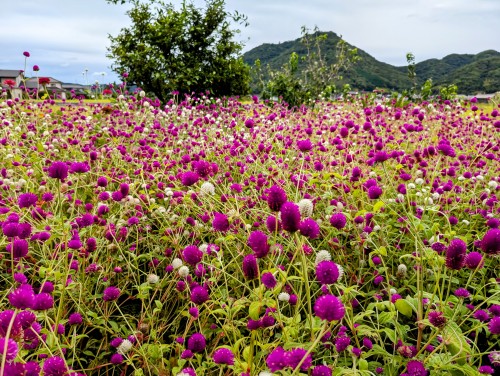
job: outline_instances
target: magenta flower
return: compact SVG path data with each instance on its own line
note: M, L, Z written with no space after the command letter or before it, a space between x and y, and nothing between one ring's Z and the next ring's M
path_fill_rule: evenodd
M188 340L187 347L190 350L196 353L200 353L203 352L206 346L206 340L202 333L193 333Z
M216 350L215 351L213 355L213 359L216 364L222 364L233 365L234 363L234 356L233 352L229 349L225 348L220 348Z
M299 230L302 235L307 237L310 239L315 239L319 236L320 232L320 228L317 222L314 220L310 218L306 218L299 223Z
M322 284L332 284L338 281L339 275L339 270L336 264L331 261L326 260L320 262L316 267L316 277L318 281Z
M242 267L243 273L246 278L250 280L258 277L258 266L256 257L252 254L250 254L245 256L242 263Z
M306 140L301 140L297 141L297 147L301 152L305 152L310 151L313 147L313 145L310 139L304 139Z
M339 298L333 295L323 295L318 298L315 302L314 307L314 312L320 319L329 321L340 320L344 317L345 313L345 308L343 304Z
M64 162L56 161L51 164L51 165L48 170L48 173L49 177L56 179L63 180L67 178L68 174L68 167L66 163Z
M78 325L82 323L83 321L82 315L79 313L75 312L70 315L68 319L68 324L71 325Z
M27 256L28 252L28 242L24 239L16 239L11 243L7 244L6 249L8 252L12 253L13 257L16 258L23 258Z
M345 227L347 220L346 216L342 213L334 213L330 218L330 223L331 225L339 230Z
M467 247L466 243L461 239L455 238L450 243L446 251L446 266L450 269L454 270L458 270L462 269L465 264L465 259L466 255Z
M266 228L267 228L269 232L273 233L275 232L279 232L282 228L281 220L280 222L275 216L271 215L269 215L266 219Z
M314 367L314 368L312 372L312 376L332 376L332 371L328 366L322 365L321 365Z
M195 184L199 180L199 176L198 174L194 172L188 171L183 174L181 178L181 183L185 186L191 186Z
M5 356L6 360L10 363L11 361L15 359L19 350L17 343L12 339L0 338L0 356L3 357ZM5 350L6 347L6 352Z
M9 301L12 306L18 309L23 309L32 308L34 304L35 299L35 295L32 286L28 284L23 284L12 292L8 296Z
M27 57L26 58L30 57L30 53L28 51L24 51L23 54L23 56Z
M311 354L307 354L307 350L300 348L294 348L287 352L286 356L286 360L287 366L293 369L297 367L305 356L305 359L300 367L300 371L307 371L312 365L312 358Z
M465 260L465 266L470 269L474 270L479 267L481 269L484 265L484 261L482 256L481 253L477 252L471 252L466 255Z
M487 254L492 256L500 254L500 229L492 228L486 232L480 244L481 249Z
M424 366L420 361L416 360L410 360L407 365L407 375L410 376L427 376L428 373Z
M57 356L47 358L44 363L42 368L45 376L65 376L68 370L65 363L63 359Z
M261 275L261 280L265 287L269 289L273 288L277 285L277 281L273 274L270 272L266 272Z
M229 229L229 223L228 219L226 215L221 213L215 213L214 216L213 223L212 221L212 226L216 231L225 232Z
M377 199L381 196L383 192L381 188L379 186L375 185L374 185L368 188L368 197L371 199Z
M18 204L20 208L28 208L36 205L38 198L36 194L30 193L28 193L30 192L19 195L18 200Z
M286 358L286 354L285 350L281 347L277 347L268 355L266 359L266 363L271 372L275 372L284 369L287 365Z
M70 172L73 173L85 173L89 171L90 171L90 167L87 163L83 162L75 162L71 164L70 168Z
M110 361L112 364L117 365L121 364L124 360L124 359L123 355L116 353L111 356Z
M298 205L292 202L287 202L282 205L280 210L283 229L289 232L296 232L299 228L300 218L301 220L300 211Z
M267 235L260 231L253 231L250 235L248 239L248 244L255 254L256 258L261 258L265 257L268 253L270 248L268 241Z
M185 261L189 264L193 266L200 262L202 260L203 256L203 252L197 247L193 245L192 245L185 247L183 251L182 250L182 255Z
M202 304L209 299L209 295L207 290L205 287L201 286L197 286L192 289L190 297L192 302L196 304Z
M276 212L280 210L282 205L287 201L287 196L284 190L280 187L276 185L274 185L269 189L268 193L267 200L268 205L271 210Z
M119 298L121 292L120 289L114 286L110 286L106 288L103 293L103 300L106 301L113 301Z
M500 334L500 317L495 317L490 320L488 327L489 330L492 335L496 335Z
M438 328L443 328L446 324L447 320L443 313L444 312L434 311L430 311L428 315L429 322L434 326Z
M8 237L14 237L18 236L20 230L19 227L19 223L15 222L4 222L2 225L2 230L5 236Z

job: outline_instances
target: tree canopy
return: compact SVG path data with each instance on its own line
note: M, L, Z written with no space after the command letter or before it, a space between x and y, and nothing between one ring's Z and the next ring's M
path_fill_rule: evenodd
M221 0L206 0L204 8L198 8L191 2L183 1L178 9L162 1L152 0L145 4L137 0L128 0L134 6L127 13L132 22L130 27L122 29L117 37L109 36L112 45L108 48L108 57L114 60L112 69L119 74L128 73L128 81L155 95L161 100L166 100L172 92L188 93L209 91L216 96L246 94L249 89L249 69L240 56L243 45L234 39L240 31L233 28L231 24L245 24L246 18L237 12L231 13L225 10L225 2ZM111 3L125 3L127 0L106 0Z

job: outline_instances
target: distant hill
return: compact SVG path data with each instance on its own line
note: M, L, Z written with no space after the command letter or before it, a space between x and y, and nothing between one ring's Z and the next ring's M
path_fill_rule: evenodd
M481 92L490 93L500 91L500 53L493 50L489 50L476 54L452 54L440 59L429 59L416 64L417 81L420 85L431 77L435 86L453 84L457 84L459 93L470 94ZM407 67L398 67L379 61L358 47L358 54L362 59L348 72L344 74L344 78L341 84L349 83L353 89L370 91L376 88L381 88L400 91L411 87L411 83L407 76ZM289 61L291 53L295 52L301 56L305 56L307 51L300 38L294 40L276 44L266 43L254 48L243 55L244 61L250 65L254 64L255 60L260 59L262 67L269 65L274 69L278 69ZM328 35L322 50L327 62L331 64L335 62L335 46L339 39L338 35L333 32L320 32ZM257 86L254 82L251 87L256 90Z

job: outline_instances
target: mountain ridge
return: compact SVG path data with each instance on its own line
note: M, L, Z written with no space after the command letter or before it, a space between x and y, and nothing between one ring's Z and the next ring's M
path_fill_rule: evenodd
M452 53L440 59L436 58L427 59L415 64L417 83L420 87L430 77L437 88L453 84L457 85L459 93L464 94L490 93L500 91L500 52L491 49L475 54L464 54ZM396 66L380 61L360 48L345 42L351 48L357 48L361 60L343 75L343 79L338 83L342 85L348 83L354 90L363 90L386 89L396 91L402 91L411 87L412 83L408 77L406 66ZM262 67L269 65L272 69L277 70L287 63L292 52L296 52L300 56L307 55L307 47L301 42L302 37L294 40L277 43L264 43L244 53L243 60L252 66L258 58ZM335 63L335 47L340 38L337 34L331 31L327 32L321 31L317 34L326 34L326 38L322 47L322 51L328 64ZM252 88L254 92L258 84L252 81ZM299 63L299 72L301 67Z

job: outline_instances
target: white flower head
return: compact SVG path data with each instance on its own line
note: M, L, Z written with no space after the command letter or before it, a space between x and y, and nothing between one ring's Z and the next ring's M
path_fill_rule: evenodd
M175 270L176 269L180 268L183 264L182 260L178 258L175 258L172 262L172 266Z
M157 284L159 281L159 276L151 273L147 277L147 282L150 284Z
M130 351L133 346L133 343L127 339L124 339L118 347L117 349L117 353L123 355L124 355Z
M331 259L331 253L326 250L321 250L316 254L315 265L317 265L323 261L330 261Z
M178 273L180 277L185 278L189 275L189 269L188 267L184 265L179 268Z
M215 188L213 184L209 182L205 182L201 185L200 190L200 194L201 196L214 195L215 193Z
M337 266L339 274L338 280L341 280L343 277L345 273L344 270L344 268L338 264L334 264Z
M298 205L301 216L305 218L310 217L311 217L313 210L313 208L314 206L312 201L308 199L303 199L299 201L297 205Z
M290 296L289 294L285 292L281 292L278 296L278 300L284 302L288 302L290 300Z

